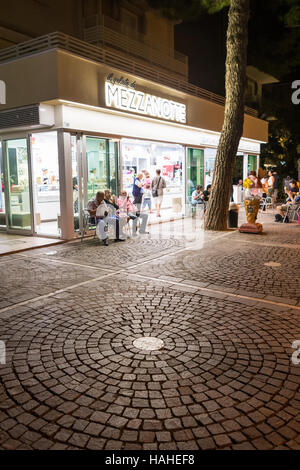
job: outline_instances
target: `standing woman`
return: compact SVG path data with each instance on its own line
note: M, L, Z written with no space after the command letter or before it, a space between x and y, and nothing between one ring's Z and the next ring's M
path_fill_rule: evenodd
M268 174L268 189L267 191L268 197L271 197L273 201L274 186L275 180L272 171L269 171Z
M166 183L165 179L161 176L161 171L162 170L158 169L156 171L156 175L153 179L151 183L152 193L154 200L156 212L157 217L161 217L160 212L163 199L164 190L166 187Z

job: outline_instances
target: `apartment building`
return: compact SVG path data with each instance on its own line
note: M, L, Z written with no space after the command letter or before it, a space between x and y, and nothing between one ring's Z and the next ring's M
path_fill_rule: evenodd
M197 184L207 185L212 181L215 158L224 116L224 98L188 83L188 58L174 50L174 23L161 16L141 1L93 0L66 0L62 2L54 0L11 0L8 10L3 12L1 26L0 73L0 130L1 148L0 169L2 177L0 196L0 229L8 232L72 239L83 232L83 214L89 200L100 190L108 188L115 194L124 188L130 195L134 175L144 169L154 176L156 168L160 168L168 184L163 209L171 214L185 215L189 205L191 193ZM259 166L260 144L267 141L268 126L253 110L246 108L244 130L239 147L237 160L240 178Z

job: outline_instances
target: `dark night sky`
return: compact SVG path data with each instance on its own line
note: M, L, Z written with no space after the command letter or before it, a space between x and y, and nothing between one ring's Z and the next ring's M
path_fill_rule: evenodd
M182 23L175 26L175 49L189 56L189 81L194 84L218 94L224 95L225 91L225 85L224 81L225 71L226 45L227 11L224 11L214 15L203 15L196 23Z
M289 28L284 25L283 18L286 11L271 0L265 0L262 4L261 0L252 0L249 28L248 63L284 82L290 82L300 78L300 49L298 49L300 28ZM175 26L175 49L189 56L189 81L201 87L224 96L225 67L226 53L226 36L228 11L225 9L218 13L213 15L202 14L196 22L183 22Z

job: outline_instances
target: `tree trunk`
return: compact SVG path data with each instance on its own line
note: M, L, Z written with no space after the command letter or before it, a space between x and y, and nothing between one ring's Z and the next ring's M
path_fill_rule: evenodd
M297 162L298 164L298 181L300 181L300 157Z
M205 218L205 230L212 230L221 231L227 229L227 220L234 168L239 142L243 132L244 114L244 101L246 82L247 48L248 40L248 24L250 8L249 6L250 0L231 0L228 17L229 21L227 33L226 82L226 98L224 122L216 157L212 187L210 198Z

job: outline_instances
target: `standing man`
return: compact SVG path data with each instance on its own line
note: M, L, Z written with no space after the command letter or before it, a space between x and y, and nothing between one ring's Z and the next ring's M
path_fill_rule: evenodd
M134 177L133 189L132 193L134 198L133 204L137 209L136 213L136 217L133 221L133 236L137 236L137 226L138 218L140 218L141 225L140 228L140 234L150 234L146 231L146 227L148 219L148 215L141 212L142 208L143 192L144 192L143 185L143 179L144 175L140 172L135 179Z
M137 204L141 205L143 196L143 175L144 174L140 173L135 177L134 178L132 194L134 198L133 204L135 205L140 209L139 205Z
M166 183L165 179L161 176L161 171L162 170L158 169L156 171L156 175L153 179L151 185L152 190L152 194L154 199L157 217L161 217L160 212L163 199L164 190L166 187Z
M274 179L272 171L268 171L268 197L271 197L273 201L274 185Z

